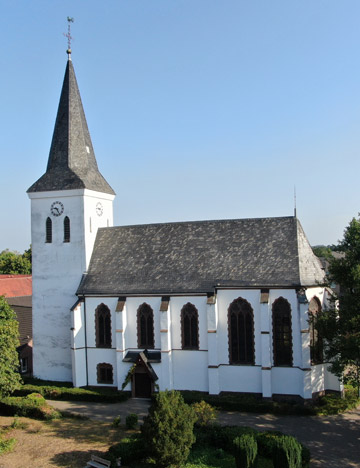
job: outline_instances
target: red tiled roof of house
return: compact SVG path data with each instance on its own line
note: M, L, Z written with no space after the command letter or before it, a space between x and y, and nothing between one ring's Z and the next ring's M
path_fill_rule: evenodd
M32 295L32 275L0 275L0 294L7 297L28 296Z

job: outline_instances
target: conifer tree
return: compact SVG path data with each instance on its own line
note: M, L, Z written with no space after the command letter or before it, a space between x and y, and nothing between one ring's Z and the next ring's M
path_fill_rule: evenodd
M0 398L9 395L20 386L21 380L19 372L19 362L16 348L19 346L18 331L18 323L15 314L2 295L0 297Z
M185 403L180 393L172 390L172 391L159 392L156 396L149 410L149 415L144 419L144 423L141 429L144 444L147 454L155 463L157 467L163 468L171 466L178 467L187 460L192 445L195 441L193 430L194 424L196 417L191 407Z

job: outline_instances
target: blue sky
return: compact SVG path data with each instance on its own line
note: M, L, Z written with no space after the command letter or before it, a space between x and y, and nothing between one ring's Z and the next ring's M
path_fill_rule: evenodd
M114 209L116 225L190 220L282 216L293 215L295 185L297 194L297 214L312 245L337 243L350 219L359 213L360 125L360 2L355 0L84 0L1 0L0 106L2 226L0 230L0 251L6 248L22 251L30 245L30 204L25 190L45 172L66 61L67 16L74 17L72 57L99 168L117 194Z

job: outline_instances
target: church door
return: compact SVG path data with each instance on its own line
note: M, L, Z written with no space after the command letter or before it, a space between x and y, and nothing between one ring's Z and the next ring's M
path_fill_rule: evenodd
M151 397L152 387L152 383L150 378L148 374L146 373L135 373L134 377L135 389L135 397L140 398L149 398Z

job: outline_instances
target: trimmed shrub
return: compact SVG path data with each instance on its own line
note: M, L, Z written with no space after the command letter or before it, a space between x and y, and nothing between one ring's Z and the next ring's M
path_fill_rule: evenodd
M112 424L115 427L119 427L121 422L121 416L119 415L120 416L116 416L113 421Z
M25 396L32 393L37 393L48 399L74 401L106 402L111 403L125 401L130 397L130 392L124 392L106 388L70 388L66 386L58 386L25 384L13 394L16 396Z
M5 397L0 402L0 414L8 416L15 416L15 415L44 420L49 420L54 419L61 418L61 414L49 405L47 404L45 400L41 401L40 397Z
M121 465L127 465L141 461L145 455L143 443L140 434L134 434L128 438L124 438L118 443L109 448L106 458L111 459L113 466L116 466L116 460L121 457Z
M302 451L301 446L297 440L293 437L284 435L278 438L277 437L276 445L273 456L273 461L274 465L278 468L301 468L302 464L301 453Z
M180 393L176 391L164 391L155 395L153 402L149 410L149 415L144 419L144 423L141 429L146 455L152 459L158 468L164 468L173 465L178 466L185 462L189 455L191 447L195 441L193 430L194 424L196 417L190 406L186 405Z
M254 436L249 434L243 434L242 436L236 437L233 441L233 453L235 458L236 468L254 468L256 463L257 453L257 444L256 440Z
M216 420L216 413L217 413L214 407L213 407L208 403L203 400L202 401L193 403L191 406L194 411L197 418L195 424L202 426L208 425L212 423Z
M129 429L135 429L137 426L138 422L138 418L137 414L131 413L126 418L126 428Z

